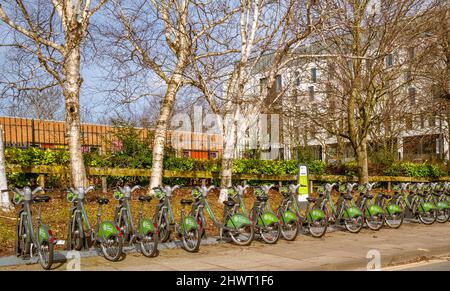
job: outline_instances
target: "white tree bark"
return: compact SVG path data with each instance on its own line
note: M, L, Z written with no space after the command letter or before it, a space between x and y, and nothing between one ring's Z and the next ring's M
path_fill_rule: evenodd
M1 193L0 198L0 206L3 212L9 212L13 207L9 199L9 195L7 190L8 188L6 174L6 163L4 154L3 133L3 129L1 125L0 126L0 189Z
M65 99L66 110L65 114L66 130L68 137L69 151L71 170L72 184L76 187L86 187L87 183L86 172L81 149L80 114L79 97L81 84L80 67L80 46L74 46L67 54L64 70L64 75L66 76L66 80L63 92Z

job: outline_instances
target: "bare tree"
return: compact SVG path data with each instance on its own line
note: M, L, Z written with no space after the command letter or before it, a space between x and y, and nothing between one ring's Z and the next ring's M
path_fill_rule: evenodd
M404 79L405 68L408 61L405 51L417 36L421 34L421 27L416 25L418 21L429 18L431 10L437 3L423 0L406 1L382 1L378 9L372 8L373 1L343 1L333 1L335 10L340 12L328 19L327 26L336 28L324 33L321 42L316 42L314 48L320 56L311 60L321 63L329 81L324 83L323 91L327 98L310 102L303 108L302 115L307 117L313 123L336 136L344 138L350 143L356 155L360 182L367 182L368 176L368 147L369 135L378 122L383 121L380 115L382 105L390 103L389 99L402 95L409 81ZM406 108L414 107L408 104ZM335 126L340 123L344 126ZM385 127L382 132L387 132Z
M221 198L226 197L226 189L232 185L232 163L236 150L238 131L244 131L256 126L260 113L276 113L280 108L281 100L285 90L279 91L275 86L279 75L293 59L292 51L296 49L316 28L322 21L321 16L317 13L319 6L315 1L248 1L242 0L239 6L239 26L237 32L238 40L226 42L231 46L222 49L221 53L202 61L195 60L194 70L196 74L192 84L201 90L205 96L213 112L219 117L218 124L224 136L221 179ZM231 54L233 62L223 64L224 54ZM217 79L226 84L225 88L220 88L216 85ZM258 77L264 80L264 84L254 80ZM217 62L218 56L222 61Z
M88 0L71 0L33 1L33 3L18 0L13 2L4 0L0 6L0 18L14 33L5 45L13 46L34 56L39 63L41 69L51 76L51 82L44 87L59 86L64 96L65 102L65 116L70 156L72 181L75 186L82 186L87 184L86 173L81 150L79 94L82 81L80 70L81 48L88 34L89 24L92 16L104 5L107 0L92 1Z
M120 23L120 27L113 27L104 34L114 40L118 47L115 54L124 56L122 64L126 62L132 63L135 69L151 71L158 78L153 82L162 82L165 87L165 93L159 108L159 113L154 131L154 140L151 178L149 191L152 192L152 188L162 183L164 148L166 140L166 132L178 92L187 82L186 71L190 64L190 59L193 55L200 59L209 53L205 51L200 51L197 46L215 27L227 21L234 13L233 8L229 6L227 1L200 2L187 0L168 0L164 1L115 1L111 11Z

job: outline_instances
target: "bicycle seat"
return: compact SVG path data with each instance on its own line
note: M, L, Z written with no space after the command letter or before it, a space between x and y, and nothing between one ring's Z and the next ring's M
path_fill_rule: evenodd
M386 199L390 198L391 196L387 194L381 193L379 193L378 196Z
M266 196L257 196L257 200L261 202L264 202L268 201L268 197Z
M191 205L193 202L193 200L189 199L183 199L179 202L183 205Z
M139 201L144 202L149 202L153 199L152 198L151 196L141 195L140 195L138 199Z
M232 207L236 204L236 202L231 200L227 200L222 203L227 206Z
M33 199L34 202L38 203L45 202L49 202L50 198L50 197L45 195L41 195L39 196L35 196Z
M435 196L440 196L444 194L443 192L433 192L432 194Z
M365 197L369 199L372 199L374 196L370 194L365 194Z
M344 199L347 200L351 200L354 198L350 195L348 195L344 193L343 196Z
M109 199L100 197L97 197L96 200L100 205L105 205L109 203Z
M317 199L308 197L306 198L308 202L313 203L317 201L315 200Z

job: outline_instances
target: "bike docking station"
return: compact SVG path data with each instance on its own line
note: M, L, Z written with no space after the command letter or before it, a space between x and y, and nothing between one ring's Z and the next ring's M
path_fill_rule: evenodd
M309 178L308 174L309 174L307 165L303 164L299 165L298 183L299 186L297 192L297 199L299 203L298 203L300 210L305 211L308 203L308 197L310 197L311 190L310 187Z

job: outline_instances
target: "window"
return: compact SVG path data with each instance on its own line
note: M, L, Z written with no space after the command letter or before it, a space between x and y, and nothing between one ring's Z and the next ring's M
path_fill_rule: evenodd
M429 127L435 127L436 125L436 118L433 114L432 116L430 116L428 121L429 125Z
M295 86L300 86L300 73L301 72L297 71L295 73Z
M267 82L267 78L261 78L260 81L260 93L262 93L262 90L263 92L265 85L266 87Z
M282 80L281 75L277 75L276 77L276 81L275 88L276 92L280 92L282 88Z
M315 97L315 91L314 86L310 86L309 89L309 97L310 101L314 101Z
M386 62L386 66L389 67L393 66L393 56L394 55L390 54L388 55L387 55L385 60Z
M311 82L313 83L317 82L317 68L311 68Z
M416 89L414 88L409 88L408 90L408 94L410 102L410 105L415 105L416 101Z

